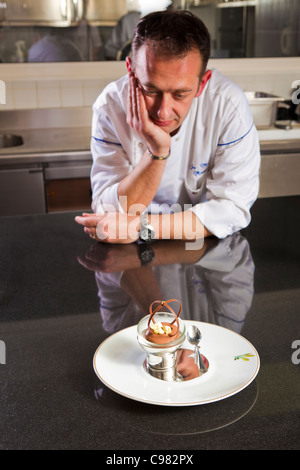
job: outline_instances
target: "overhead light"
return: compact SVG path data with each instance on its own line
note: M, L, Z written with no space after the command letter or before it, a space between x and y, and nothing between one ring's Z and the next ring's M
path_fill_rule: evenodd
M237 7L252 6L256 6L258 2L258 0L226 0L222 2L217 4L217 8L222 8Z

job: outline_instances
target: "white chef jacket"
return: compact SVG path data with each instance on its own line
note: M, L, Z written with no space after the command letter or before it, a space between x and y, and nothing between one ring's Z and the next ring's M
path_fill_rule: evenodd
M237 85L213 68L212 74L201 95L193 100L190 110L177 134L171 138L171 154L167 162L160 184L153 200L148 208L149 212L160 212L184 210L192 210L208 230L219 238L223 238L247 226L251 220L250 209L258 194L259 182L260 153L258 136L245 94ZM108 210L122 211L118 198L118 184L137 164L147 148L141 137L126 124L126 106L128 83L128 76L124 77L108 85L97 99L93 106L91 149L93 158L91 173L91 181L93 196L92 209L98 213Z

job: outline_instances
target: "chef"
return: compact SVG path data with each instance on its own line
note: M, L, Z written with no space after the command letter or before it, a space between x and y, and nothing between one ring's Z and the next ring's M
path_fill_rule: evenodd
M210 52L210 38L207 28L200 19L189 12L168 10L151 13L140 20L136 28L132 44L132 56L126 60L128 75L107 86L94 103L93 114L91 148L93 159L91 178L93 196L92 207L94 214L86 214L76 217L76 221L84 226L84 231L94 238L109 243L129 243L137 240L164 239L202 240L208 236L213 235L221 239L247 226L250 222L250 209L258 196L260 156L258 136L245 94L239 87L216 70L207 68Z

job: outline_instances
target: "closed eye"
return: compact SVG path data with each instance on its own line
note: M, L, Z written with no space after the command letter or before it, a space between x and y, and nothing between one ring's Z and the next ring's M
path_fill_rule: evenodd
M146 88L142 85L138 79L137 78L137 82L140 89L144 95L149 96L158 96L163 94L163 91L160 90L154 87L149 86L151 87ZM177 89L179 90L170 91L175 100L182 100L189 96L192 91L193 90L187 89L181 89L183 90Z
M162 94L162 92L158 90L148 90L142 87L140 87L143 93L144 94L148 96L157 96ZM186 92L182 93L178 92L174 92L173 94L172 92L173 97L178 100L181 100L185 98L189 95L190 92Z
M160 94L160 92L156 90L146 90L143 88L141 88L143 93L147 95L156 95Z
M189 92L184 92L186 93L175 93L174 95L176 99L182 99L186 98L189 94Z

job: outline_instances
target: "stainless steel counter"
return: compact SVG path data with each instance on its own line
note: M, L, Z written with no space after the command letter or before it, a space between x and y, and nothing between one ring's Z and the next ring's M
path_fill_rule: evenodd
M0 113L0 126L1 132L16 134L22 136L24 143L20 146L0 149L0 164L5 164L9 162L18 163L18 156L24 157L21 162L40 162L43 155L51 159L56 159L55 153L74 152L85 152L85 158L90 158L90 145L92 110L88 108L65 108L9 111ZM293 128L288 130L279 129L275 127L263 128L258 129L262 154L294 152L300 149L300 123L293 123ZM70 158L66 154L66 159Z
M15 129L10 132L22 136L24 143L23 145L7 148L0 149L0 166L12 164L13 165L30 163L43 163L57 161L85 160L92 161L90 150L90 138L91 132L90 127L80 127L76 128L68 128L38 129L34 130L28 129Z
M62 108L60 109L28 110L10 111L0 113L0 125L1 133L14 134L21 136L23 140L23 144L18 146L0 149L0 166L11 164L42 163L53 161L87 160L91 161L90 147L91 127L91 108Z

